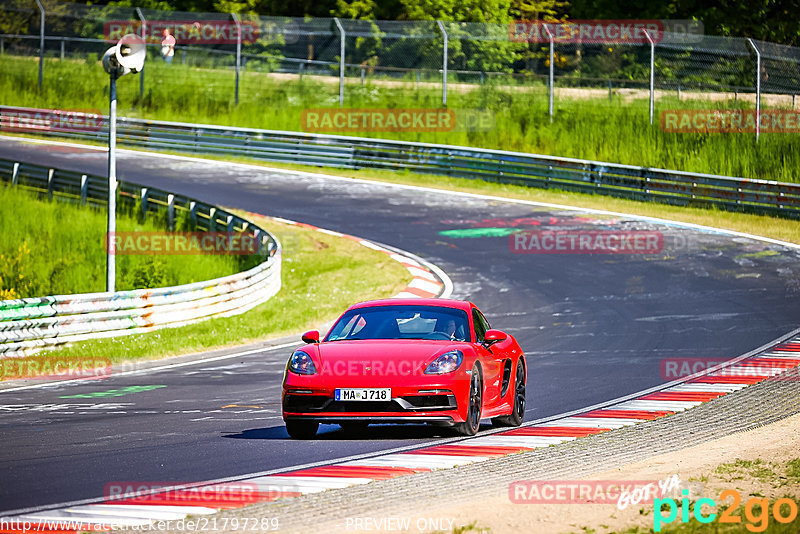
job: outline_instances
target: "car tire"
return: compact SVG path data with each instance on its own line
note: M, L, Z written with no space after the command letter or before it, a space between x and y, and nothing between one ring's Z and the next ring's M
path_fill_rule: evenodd
M459 435L472 436L476 434L480 426L480 422L482 410L483 391L482 376L480 371L480 367L476 364L473 368L470 380L470 387L467 399L467 417L465 421L461 423L457 423L454 428Z
M286 420L285 425L287 432L292 439L310 439L315 436L319 427L319 423L314 421L296 420Z
M526 382L525 365L524 360L520 359L517 364L517 369L515 374L514 393L514 402L512 411L509 415L492 418L492 422L493 426L502 427L515 427L520 426L524 419L526 398Z

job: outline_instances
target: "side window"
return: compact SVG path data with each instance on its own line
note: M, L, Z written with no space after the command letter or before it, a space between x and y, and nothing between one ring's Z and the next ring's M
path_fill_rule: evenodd
M473 316L473 320L476 336L476 342L483 342L486 331L490 328L486 320L483 316L477 309L473 308L472 312Z

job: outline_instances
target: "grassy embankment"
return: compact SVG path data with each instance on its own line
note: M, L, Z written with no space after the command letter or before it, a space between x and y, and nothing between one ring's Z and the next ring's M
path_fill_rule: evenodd
M106 270L105 236L107 220L105 212L64 202L39 200L36 195L22 189L0 185L0 293L0 300L58 294L105 292ZM252 259L241 256L201 255L131 255L116 256L116 288L120 290L178 285L229 275L255 264ZM154 232L164 230L153 221L141 222L120 212L117 218L117 232Z
M353 302L394 295L405 287L411 278L407 270L384 254L367 248L349 240L247 214L241 214L275 234L284 246L281 292L269 301L239 316L213 319L184 327L163 329L151 333L108 339L91 340L55 350L52 354L59 358L109 358L112 362L155 358L234 345L284 335L317 326L334 318ZM0 228L0 259L3 281L24 295L7 292L6 298L104 290L105 260L103 245L105 213L64 203L39 200L29 192L0 186ZM209 279L239 271L238 259L228 256L137 256L118 256L117 278L120 289L176 284ZM158 229L121 216L118 221L118 231L149 231Z
M554 123L548 121L546 87L537 85L521 89L495 85L473 86L471 90L454 84L447 99L450 109L483 109L493 113L496 125L490 131L359 133L377 137L502 149L724 175L800 182L800 134L764 133L757 145L753 134L683 134L663 132L658 123L658 111L667 109L752 107L752 103L690 99L678 100L677 96L665 96L656 102L656 124L649 125L647 99L629 97L557 99ZM145 98L140 99L138 75L125 76L118 83L120 116L272 129L301 130L301 115L305 108L338 107L337 87L312 76L271 75L260 72L245 72L241 78L239 106L233 104L234 73L223 69L214 70L177 64L168 66L154 58L147 61ZM47 59L43 92L36 91L37 65L34 59L5 56L0 64L0 105L107 110L107 76L94 58L83 61ZM346 108L435 108L441 105L441 89L430 84L368 82L364 87L354 80L346 86Z

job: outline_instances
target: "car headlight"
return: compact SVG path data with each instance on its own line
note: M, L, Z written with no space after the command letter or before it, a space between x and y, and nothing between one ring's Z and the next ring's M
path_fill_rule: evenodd
M426 374L432 374L439 375L454 372L460 365L463 359L463 355L461 351L457 350L453 350L445 353L439 356L432 362L428 365L424 372Z
M289 362L289 370L295 373L303 375L309 375L316 374L317 371L312 359L307 353L297 350L291 356Z

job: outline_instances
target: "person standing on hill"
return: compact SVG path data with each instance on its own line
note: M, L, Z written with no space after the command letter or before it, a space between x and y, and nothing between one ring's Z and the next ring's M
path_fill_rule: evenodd
M173 58L175 49L176 41L175 37L171 35L170 30L165 28L163 32L164 37L161 42L161 54L167 64L170 64Z

